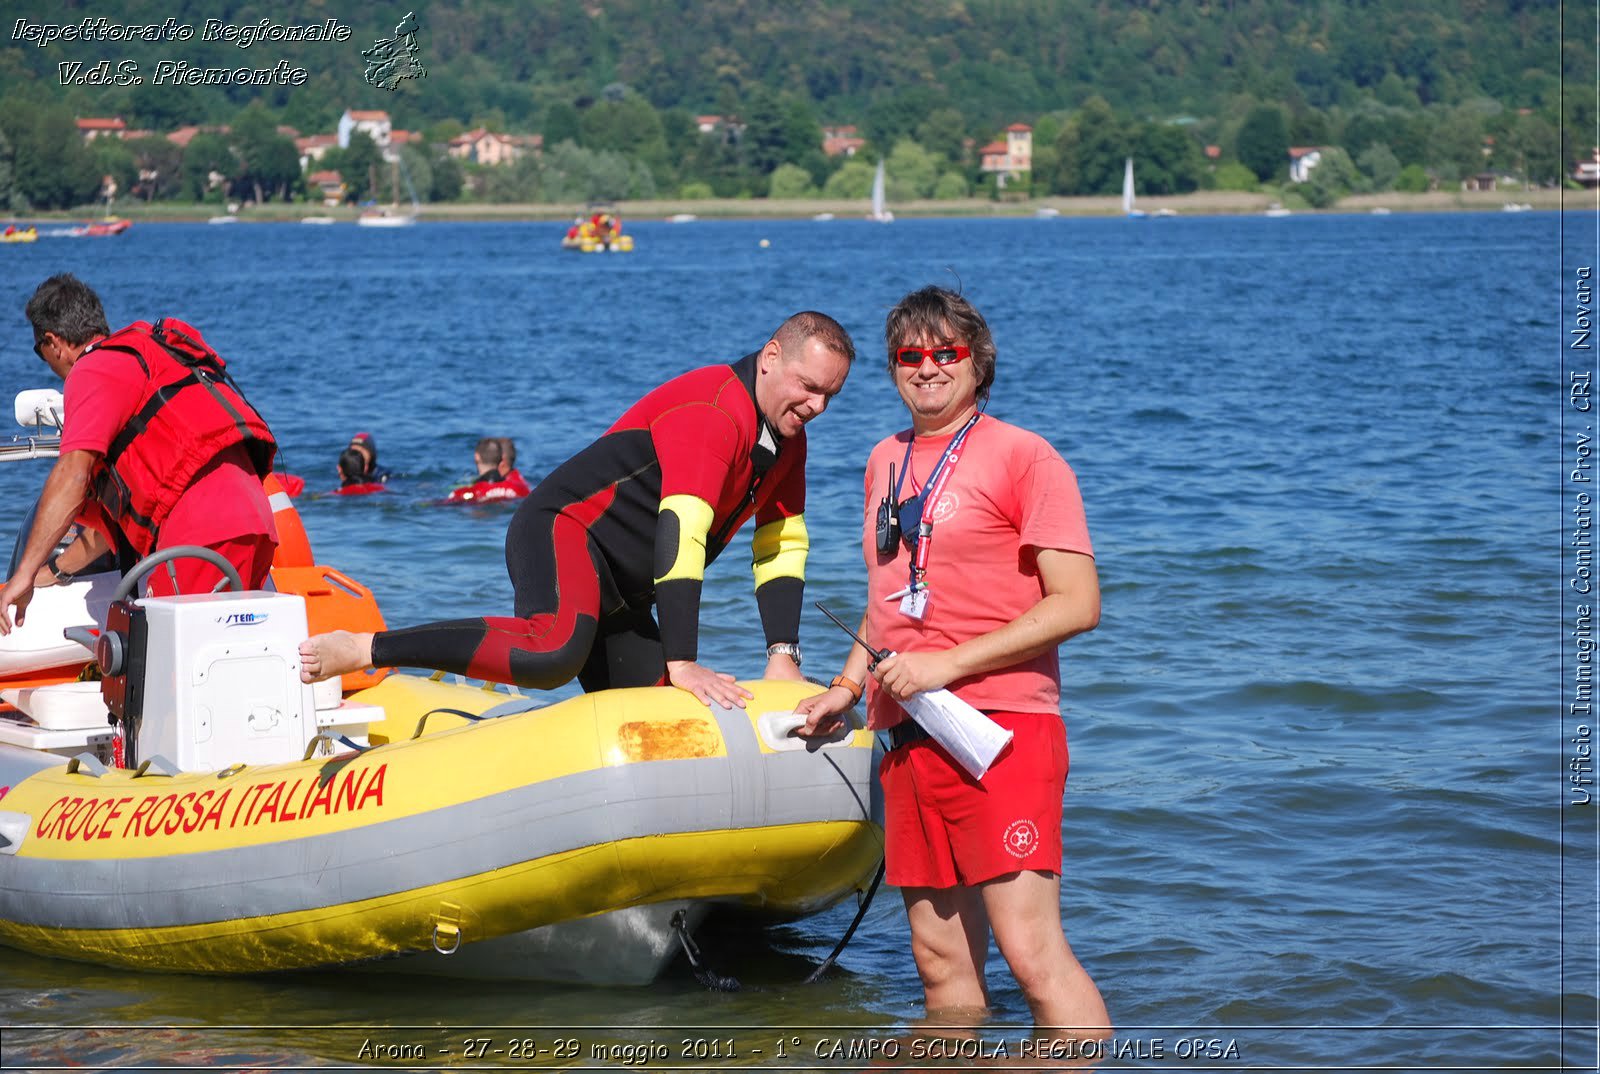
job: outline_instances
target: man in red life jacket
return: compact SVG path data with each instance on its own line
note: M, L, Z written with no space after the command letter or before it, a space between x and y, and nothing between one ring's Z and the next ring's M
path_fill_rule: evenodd
M36 353L65 383L65 412L71 416L63 432L60 455L45 484L17 572L0 589L0 635L11 631L13 607L20 624L36 585L65 581L109 548L141 557L176 545L198 545L218 551L235 566L248 589L263 587L278 538L261 480L270 470L277 445L265 422L230 382L222 361L193 328L178 321L138 322L111 334L97 293L68 273L42 283L26 306ZM149 575L149 595L209 592L222 576L216 567L190 557ZM88 524L78 539L57 557L50 554L75 520Z

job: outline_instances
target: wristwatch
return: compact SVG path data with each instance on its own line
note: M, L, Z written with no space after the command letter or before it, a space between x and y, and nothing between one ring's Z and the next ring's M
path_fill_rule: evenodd
M58 567L58 555L51 555L46 561L45 565L50 571L57 582L63 584L69 583L73 580L74 575L70 573L64 572Z
M769 658L778 655L786 655L790 657L797 667L801 666L802 660L800 648L797 643L780 642L769 645L766 650Z

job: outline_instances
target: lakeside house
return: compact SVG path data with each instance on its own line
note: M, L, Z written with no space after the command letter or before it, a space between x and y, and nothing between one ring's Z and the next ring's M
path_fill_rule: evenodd
M499 166L513 163L529 152L537 156L542 153L543 139L542 134L516 135L488 131L482 128L476 128L450 139L446 152L450 157L484 166Z
M332 170L320 170L307 176L307 185L316 190L325 205L331 207L339 205L344 199L347 188L340 173Z
M365 133L374 141L385 161L392 162L395 158L392 146L392 122L388 112L380 110L353 110L347 109L340 118L337 127L338 147L348 150L351 136L358 131Z
M1577 161L1571 173L1571 178L1587 189L1594 189L1600 186L1600 146L1592 150L1590 159Z
M126 125L121 117L106 118L98 117L84 117L76 119L76 126L85 143L91 142L100 137L123 138L127 129Z
M1322 160L1323 147L1299 147L1291 146L1288 150L1289 160L1289 177L1291 182L1302 183L1308 181L1311 173Z
M822 148L825 155L830 157L839 156L853 157L865 144L865 139L859 136L857 127L852 125L826 127L822 129L823 139Z
M1028 124L1014 123L1004 130L1004 140L997 140L982 147L979 151L980 171L996 176L996 186L1003 190L1008 182L1019 180L1026 174L1031 172L1032 148L1032 129Z

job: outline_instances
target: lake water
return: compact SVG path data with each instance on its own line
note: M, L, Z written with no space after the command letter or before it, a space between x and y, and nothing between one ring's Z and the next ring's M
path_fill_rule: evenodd
M174 313L202 328L279 433L287 467L324 492L351 432L374 432L394 491L359 501L308 495L300 506L319 557L370 583L393 624L510 608L501 547L508 511L429 506L467 472L479 435L513 435L531 479L598 434L639 394L677 372L754 350L790 311L821 308L850 328L863 355L844 392L811 429L809 597L856 616L865 586L856 540L861 466L872 442L906 423L881 358L883 315L911 287L959 283L989 318L1000 352L991 412L1048 435L1079 474L1105 594L1100 629L1064 647L1064 689L1073 764L1066 797L1063 919L1121 1030L1108 1068L1537 1069L1595 1060L1595 1022L1595 808L1571 805L1562 669L1571 663L1561 558L1572 520L1563 481L1573 453L1564 324L1593 218L1526 213L1201 219L638 223L636 254L585 257L558 250L559 224L441 224L389 231L350 227L138 225L122 238L0 248L4 394L45 383L20 308L40 278L71 269L99 289L113 324ZM119 973L0 950L4 1065L359 1066L362 1040L453 1045L450 1067L527 1065L505 1053L470 1059L466 1038L579 1039L584 1065L639 1066L592 1043L665 1044L645 1068L867 1068L828 1040L898 1042L922 1011L898 893L883 891L829 979L799 984L847 926L854 906L739 941L705 938L714 963L746 984L738 994L707 994L683 971L639 990L318 975L225 979ZM717 669L757 675L762 654L745 558L735 550L709 572L701 655ZM995 1016L982 1038L1017 1059L1030 1020L998 956L990 961ZM849 642L807 606L807 671L827 678ZM0 467L0 501L14 521L39 489L43 465ZM680 1054L681 1039L734 1040L737 1059Z

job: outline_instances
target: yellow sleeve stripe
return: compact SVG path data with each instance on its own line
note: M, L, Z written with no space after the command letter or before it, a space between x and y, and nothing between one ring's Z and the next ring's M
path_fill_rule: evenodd
M655 579L656 583L677 579L703 580L706 557L707 540L714 518L713 507L701 498L686 493L666 496L661 502L658 526L658 541L664 540L676 547L656 547L655 558L657 569L666 568ZM677 540L673 541L670 536L675 530Z
M775 578L786 577L802 579L810 543L803 516L796 515L769 522L757 528L753 540L753 570L757 589Z

